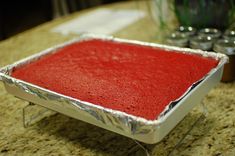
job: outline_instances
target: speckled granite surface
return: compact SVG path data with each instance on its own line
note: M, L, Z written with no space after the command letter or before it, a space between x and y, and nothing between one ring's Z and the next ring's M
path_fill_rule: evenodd
M143 149L136 144L133 140L80 121L58 114L46 118L27 128L23 128L22 114L22 110L28 103L18 99L7 93L1 83L0 85L0 155L73 155L90 156L94 155L103 156L103 155L112 156L138 155L140 156L145 155ZM233 83L222 83L208 93L208 95L203 100L208 109L208 113L207 117L199 122L186 137L180 145L171 155L194 156L223 156L235 156L235 82ZM7 40L0 42L0 66L12 63L16 61L46 48L73 38L75 36L63 36L47 31L54 26L84 13L85 12L81 12L59 19L53 21L37 27L33 29L22 33ZM189 129L191 124L199 117L198 108L190 112L185 118L162 142L152 145L148 145L142 144L149 152L152 156L161 156L168 155L183 135ZM149 18L145 18L114 35L126 38L137 39L147 41L156 41L155 37L158 31ZM117 4L107 7L118 8L136 8L136 3L129 3ZM138 6L142 8L143 4Z

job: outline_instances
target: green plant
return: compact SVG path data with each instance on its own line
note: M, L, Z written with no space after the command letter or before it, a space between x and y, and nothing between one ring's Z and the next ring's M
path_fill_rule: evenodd
M229 25L230 27L233 23L235 19L235 7L234 0L230 0L229 3L230 1L231 8L229 12L229 16L228 14L229 18Z
M215 27L221 29L225 29L234 21L235 11L235 7L234 0L217 0L219 1L213 0L196 0L198 1L192 0L174 0L174 11L178 19L178 20L181 25L189 26L193 26L197 28L210 27Z

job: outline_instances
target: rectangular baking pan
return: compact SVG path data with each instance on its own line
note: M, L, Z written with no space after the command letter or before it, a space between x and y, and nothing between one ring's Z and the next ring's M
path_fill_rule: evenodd
M142 142L150 144L156 143L162 140L185 116L195 105L199 103L206 94L212 88L220 81L222 74L224 65L228 60L227 56L218 53L206 52L199 50L195 50L186 48L182 48L150 43L116 38L109 36L95 35L89 34L91 35L84 35L79 38L45 50L39 53L2 68L0 70L0 78L4 84L6 91L19 98L42 106L58 112L76 119L78 119L103 128ZM59 49L70 44L86 40L95 39L110 40L117 42L135 44L165 49L165 50L174 51L182 53L191 53L200 55L204 57L212 57L219 60L219 64L214 68L202 79L191 86L183 96L169 104L156 120L149 120L122 112L106 108L76 99L60 94L15 78L11 77L12 70L36 60L48 54L54 53Z

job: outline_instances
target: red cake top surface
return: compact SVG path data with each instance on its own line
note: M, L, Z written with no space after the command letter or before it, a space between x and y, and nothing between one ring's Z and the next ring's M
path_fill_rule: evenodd
M175 100L182 96L192 84L202 78L213 68L217 66L218 61L211 58L207 58L192 54L185 54L177 52L167 51L162 49L124 43L120 43L96 39L83 41L69 45L59 50L53 54L45 56L38 60L17 69L13 71L12 76L16 78L39 86L56 92L68 96L108 108L121 111L135 116L142 117L149 120L154 120L164 109L170 102Z

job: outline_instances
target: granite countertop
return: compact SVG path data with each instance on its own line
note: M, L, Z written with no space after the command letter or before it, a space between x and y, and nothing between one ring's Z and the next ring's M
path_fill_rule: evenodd
M58 113L43 119L28 127L24 128L23 124L22 109L29 104L27 102L16 98L6 92L2 83L0 85L0 155L82 155L86 156L99 155L115 156L134 155L145 155L144 150L136 144L134 140L119 135L97 127L68 117ZM235 82L232 83L221 83L209 92L203 100L208 110L208 115L197 123L190 133L185 138L175 149L171 155L194 156L235 156ZM90 11L90 9L67 16L44 24L0 42L0 66L4 66L56 44L61 43L75 37L75 35L63 36L59 34L50 32L50 29L59 24ZM167 136L160 143L151 145L142 144L143 147L148 150L149 154L155 156L162 156L170 154L175 146L190 127L190 125L200 116L199 105L189 113L179 125ZM125 38L156 42L161 42L155 35L162 33L151 20L151 17L146 17L131 25L127 28L116 33L114 36ZM104 6L105 7L117 9L118 8L141 9L146 10L146 5L139 4L131 2L125 2Z

